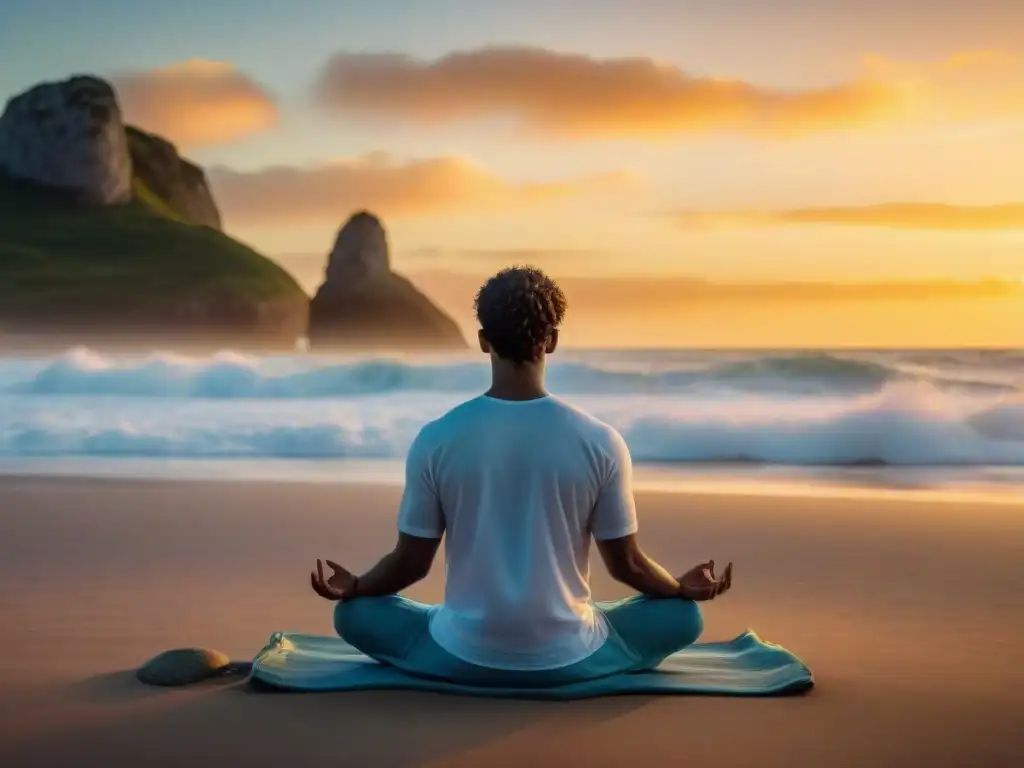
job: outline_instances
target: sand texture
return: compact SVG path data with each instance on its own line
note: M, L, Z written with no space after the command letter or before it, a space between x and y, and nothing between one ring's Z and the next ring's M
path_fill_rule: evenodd
M0 759L4 768L57 765L150 766L256 764L356 766L816 766L974 766L1024 766L1024 505L878 500L640 494L641 538L650 553L678 572L707 556L736 562L734 591L706 610L706 638L730 638L747 627L799 654L815 670L817 688L808 696L777 699L623 697L570 703L484 700L398 692L339 694L266 694L226 681L177 690L146 687L133 678L136 666L166 648L200 646L222 650L237 659L252 656L275 630L331 632L330 608L308 588L308 569L318 555L364 569L393 543L397 488L342 485L91 480L11 477L0 479ZM430 601L441 597L441 563L409 594ZM599 598L622 596L594 561L594 584Z

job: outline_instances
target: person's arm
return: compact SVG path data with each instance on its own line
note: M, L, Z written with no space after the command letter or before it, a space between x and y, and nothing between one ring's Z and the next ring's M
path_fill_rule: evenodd
M383 557L379 562L363 575L356 578L353 586L345 595L345 599L396 594L423 579L428 575L440 543L440 538L424 538L403 533L399 533L398 541L393 551Z
M607 569L612 577L643 594L658 597L679 596L679 582L663 568L644 554L637 542L638 525L632 485L632 460L626 443L617 432L611 432L606 466L591 517L591 531Z
M638 525L632 486L632 463L628 448L619 434L612 431L611 449L608 464L591 518L591 531L603 560L612 578L634 589L639 593L653 597L677 597L695 600L710 600L726 591L731 587L732 565L728 565L721 580L714 575L714 562L701 563L677 579L642 551L637 540Z
M654 597L681 597L680 582L655 561L646 555L640 547L635 533L620 538L597 540L598 549L609 573L615 580L628 586L643 594Z
M397 524L399 535L395 549L379 561L373 568L358 578L351 597L375 596L395 594L426 577L432 565L445 529L445 522L432 470L431 453L431 442L422 431L414 441L406 460L405 484L399 510Z
M421 432L414 442L406 461L406 480L398 516L398 541L393 551L386 555L372 568L360 577L356 577L340 565L329 560L327 564L336 572L329 578L324 580L322 564L317 560L317 571L311 574L311 583L315 592L326 599L337 600L396 594L426 577L432 565L445 530L445 522L431 467L430 444Z

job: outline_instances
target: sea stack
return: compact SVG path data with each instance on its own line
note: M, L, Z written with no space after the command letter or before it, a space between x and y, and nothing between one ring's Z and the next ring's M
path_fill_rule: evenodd
M325 279L311 302L308 335L312 349L417 350L466 350L466 342L455 322L403 277L392 271L387 234L380 220L371 213L362 211L353 215L340 229L326 266Z

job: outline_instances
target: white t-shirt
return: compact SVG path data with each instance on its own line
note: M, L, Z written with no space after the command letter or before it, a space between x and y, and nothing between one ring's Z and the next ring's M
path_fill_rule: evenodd
M614 429L553 396L527 401L507 401L481 396L462 404L422 429L410 449L398 525L400 531L417 537L439 538L446 533L446 599L431 617L430 633L438 645L462 660L490 668L530 670L560 668L584 659L600 647L609 633L603 616L592 607L589 579L590 539L615 539L637 532L637 521L631 486L631 460L625 442Z

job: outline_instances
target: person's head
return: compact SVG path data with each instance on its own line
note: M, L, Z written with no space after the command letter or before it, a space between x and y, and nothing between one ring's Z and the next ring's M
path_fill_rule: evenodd
M558 328L564 317L567 306L565 296L555 282L538 269L524 266L503 269L491 278L480 288L475 301L476 314L480 325L479 340L481 351L519 368L541 362L546 354L554 352L558 342Z

